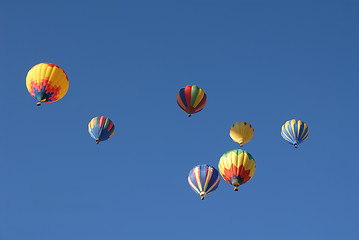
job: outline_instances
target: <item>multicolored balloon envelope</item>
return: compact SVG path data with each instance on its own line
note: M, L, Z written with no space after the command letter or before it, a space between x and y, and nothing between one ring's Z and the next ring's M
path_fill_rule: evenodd
M69 86L69 81L65 72L58 66L54 64L50 63L40 63L31 68L28 73L26 79L26 85L29 92L37 101L37 105L40 106L42 102L54 102L60 99L67 93Z
M235 142L239 143L241 147L246 143L248 143L253 137L254 133L254 129L250 123L244 121L240 121L235 123L234 123L230 129L230 136L234 142Z
M188 115L190 118L191 114L196 113L202 110L206 104L206 95L202 89L195 85L191 86L190 85L180 89L179 93L177 95L177 103L181 109L190 115Z
M296 148L297 148L299 144L305 141L308 137L309 129L306 123L305 123L300 120L293 119L288 121L287 121L282 127L281 133L282 137Z
M188 182L194 191L200 195L202 200L203 200L205 196L215 191L219 185L220 179L218 171L213 167L208 165L199 165L195 167L189 172L188 178Z
M110 138L111 138L114 133L115 128L113 123L110 119L103 116L93 118L88 125L88 129L89 133L94 140L95 138L97 145L100 141L104 141Z
M256 167L255 161L251 155L247 152L243 150L239 149L235 149L229 151L222 155L220 159L218 167L221 175L222 175L223 179L232 185L235 186L234 190L238 192L238 186L242 185L248 181L253 177Z

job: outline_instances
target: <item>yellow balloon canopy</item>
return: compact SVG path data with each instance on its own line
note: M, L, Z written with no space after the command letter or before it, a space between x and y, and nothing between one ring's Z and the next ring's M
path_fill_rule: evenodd
M69 86L69 81L65 72L58 66L54 64L50 63L40 63L31 68L28 73L26 79L26 85L29 92L37 101L38 106L43 102L54 102L60 99L67 93Z
M239 121L239 122L234 123L230 129L230 136L232 139L234 141L240 144L241 148L245 143L247 143L253 138L254 132L254 128L247 122L243 121Z

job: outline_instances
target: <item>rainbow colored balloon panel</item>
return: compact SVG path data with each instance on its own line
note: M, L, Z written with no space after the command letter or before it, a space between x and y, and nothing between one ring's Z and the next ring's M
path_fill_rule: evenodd
M88 125L88 130L90 135L94 140L95 138L97 145L100 141L104 141L110 138L111 138L114 133L115 128L113 123L110 119L103 116L93 118Z
M215 191L218 187L220 180L219 174L217 170L213 167L208 165L199 165L195 167L189 172L188 178L188 182L189 184L196 193L200 195L202 200L203 200L205 196Z
M28 73L26 79L26 85L28 90L32 97L36 99L39 106L43 102L54 102L60 99L67 93L69 86L69 81L65 72L58 66L54 64L50 63L40 63L31 68Z
M195 85L191 86L190 85L180 89L179 93L177 95L177 103L181 109L185 112L189 114L190 118L191 114L196 113L202 110L206 104L206 95L202 89Z

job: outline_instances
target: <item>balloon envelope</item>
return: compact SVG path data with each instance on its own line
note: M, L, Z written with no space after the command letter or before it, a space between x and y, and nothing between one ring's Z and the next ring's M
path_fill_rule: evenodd
M104 141L110 138L111 138L114 133L115 128L113 123L110 119L103 116L93 118L88 125L88 130L90 135L94 140L95 138L97 145L100 141Z
M65 72L58 66L54 64L50 63L40 63L31 68L28 73L26 79L26 85L29 92L37 101L37 105L39 105L43 102L54 102L60 99L67 93L69 86L69 81Z
M177 103L182 110L189 114L190 118L191 114L196 113L202 110L206 104L206 95L202 89L195 85L192 86L188 85L188 86L181 88L177 95Z
M305 123L300 120L293 119L288 121L282 126L281 133L282 137L296 148L297 148L299 144L303 142L308 138L309 130L309 129L306 123Z
M216 190L219 184L220 180L219 174L217 170L213 167L208 165L199 165L195 167L189 172L188 178L188 182L189 184L196 193L200 195L202 200L203 200L205 196L211 193Z
M248 181L253 177L256 167L255 161L251 155L247 152L243 150L239 149L235 149L227 152L221 156L218 166L220 173L225 181L235 186L235 191L238 191L238 186L242 185Z
M254 133L254 129L250 123L243 121L239 121L235 123L234 123L230 129L230 136L232 139L234 141L240 144L241 147L246 143L250 141L253 137Z

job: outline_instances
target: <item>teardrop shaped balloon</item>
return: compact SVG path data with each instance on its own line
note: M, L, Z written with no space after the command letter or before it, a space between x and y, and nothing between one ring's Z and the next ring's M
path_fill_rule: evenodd
M193 168L189 173L188 178L188 182L189 184L196 193L200 195L202 200L203 200L205 196L215 191L218 187L220 180L219 174L217 170L213 167L209 165L199 165Z
M26 85L29 92L37 101L37 105L40 106L42 102L54 102L60 99L67 93L69 86L69 81L65 72L58 66L54 64L50 63L40 63L31 68L28 73L26 79Z
M177 103L181 109L185 112L189 114L190 118L191 114L196 113L202 110L206 104L206 95L202 89L195 85L191 86L192 85L188 85L188 86L181 88L177 95Z
M97 145L100 141L104 141L107 140L112 137L114 133L115 127L113 123L110 119L103 116L93 118L88 125L88 130L90 135L94 140L95 138Z
M293 119L288 121L282 126L281 133L282 137L296 148L297 148L299 144L303 142L308 138L309 130L309 129L306 123L305 123L300 120Z
M252 126L252 125L247 122L243 121L239 121L235 123L234 123L230 129L230 136L232 139L234 141L240 144L241 148L245 143L248 143L253 137L254 133L254 129Z
M239 149L235 149L229 151L222 155L220 159L218 167L221 175L223 179L232 185L235 186L234 190L238 192L238 186L242 185L249 181L253 177L256 167L255 161L251 155L247 152L243 150Z

